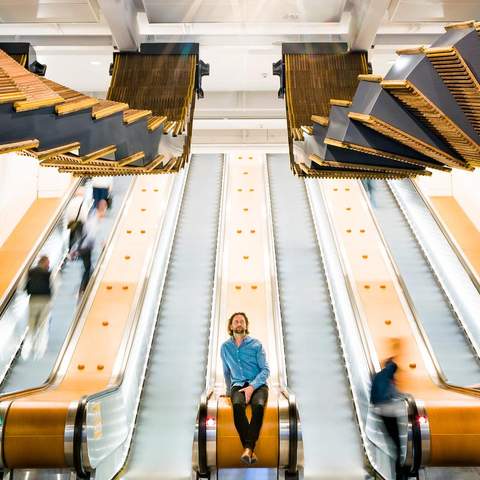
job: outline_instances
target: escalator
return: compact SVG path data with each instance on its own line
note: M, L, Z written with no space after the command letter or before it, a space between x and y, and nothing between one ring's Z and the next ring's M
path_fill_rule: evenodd
M268 166L274 228L280 303L285 336L284 343L289 384L297 396L304 444L304 478L355 479L364 479L366 474L362 452L363 448L356 421L351 393L349 389L343 354L339 342L337 327L325 271L318 245L304 182L290 174L288 167L289 160L287 155L271 155L268 159Z
M227 156L225 163L221 212L209 351L205 390L200 399L194 438L192 460L193 474L198 478L232 479L240 476L250 478L260 475L264 478L299 478L303 463L302 438L295 396L287 386L282 328L278 298L277 283L266 159L264 155L232 155ZM225 385L220 353L221 346L228 337L227 324L232 312L245 312L251 321L248 328L252 336L261 342L265 350L270 369L268 401L265 406L263 425L255 450L258 459L254 467L245 465L240 459L243 449L234 425L230 398L225 396Z
M14 275L7 280L8 287L0 294L0 322L2 329L2 334L0 338L0 384L3 382L10 369L13 360L18 354L27 333L28 321L28 296L24 290L28 271L36 262L40 254L48 255L53 276L55 278L67 252L66 228L64 221L64 214L77 189L82 185L78 179L71 186L42 233L23 260L21 267Z
M80 309L68 333L52 372L45 385L1 397L0 408L1 467L6 477L23 478L53 475L57 478L71 478L72 474L83 476L94 474L96 478L110 478L122 467L129 446L136 409L155 320L155 306L159 301L187 170L175 176L148 176L136 178L133 182L125 205L107 249L102 254L102 260L84 295Z
M197 400L203 390L207 355L213 284L223 161L222 155L195 155L192 160L174 240L157 321L157 325L141 399L129 460L122 474L122 478L156 478L169 479L188 478L191 471L191 459L190 448L195 420Z
M62 216L59 222L57 236L63 236L63 248L56 242L56 260L57 268L63 267L55 276L54 285L54 293L51 305L51 313L37 332L32 332L32 338L26 338L32 345L25 344L15 361L9 368L1 385L0 394L4 395L16 391L36 387L46 381L54 366L63 344L76 315L78 303L78 292L83 269L81 261L65 261L68 245L64 243L66 238L65 223ZM102 250L108 246L108 238L115 229L114 227L128 198L128 189L132 181L130 177L118 177L113 181L112 192L113 201L112 208L99 226L94 250L92 256L92 271L94 277L94 271Z
M440 231L435 228L435 222L428 210L416 193L410 180L400 181L375 181L370 198L370 204L384 236L420 320L446 378L451 383L462 386L477 385L480 379L480 368L478 344L480 335L477 318L480 307L480 296Z
M408 394L407 451L401 460L410 473L415 475L422 471L428 478L468 478L478 464L478 439L480 435L480 395L478 390L457 385L446 380L431 343L423 327L411 297L392 254L381 233L359 182L337 180L313 184L321 202L326 207L338 249L346 267L344 274L348 287L356 301L356 305L376 371L385 359L394 357L399 366L396 383L400 391Z

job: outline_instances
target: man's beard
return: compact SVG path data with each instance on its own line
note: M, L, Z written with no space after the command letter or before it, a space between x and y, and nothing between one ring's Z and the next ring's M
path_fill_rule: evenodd
M234 331L235 334L239 334L240 335L245 334L246 330L245 328L241 327L237 327Z

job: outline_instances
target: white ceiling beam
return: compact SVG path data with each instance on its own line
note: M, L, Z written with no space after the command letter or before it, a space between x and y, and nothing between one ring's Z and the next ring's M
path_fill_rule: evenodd
M268 130L272 129L277 130L286 130L287 126L286 119L282 118L273 119L271 118L233 118L211 119L200 119L194 118L193 125L193 130Z
M116 46L122 51L133 51L137 50L140 44L140 38L137 17L137 11L134 3L129 0L98 0L102 12L109 26Z
M368 50L374 43L376 34L384 17L391 0L355 0L352 5L351 17L349 27L348 42L350 50Z

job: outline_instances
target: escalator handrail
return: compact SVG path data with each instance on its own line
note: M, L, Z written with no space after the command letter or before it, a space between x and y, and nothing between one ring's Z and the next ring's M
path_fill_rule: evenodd
M285 471L289 474L294 474L298 472L299 462L298 456L299 438L299 434L300 434L298 410L295 396L291 391L291 390L285 387L280 391L288 399L289 425L289 444L288 465Z
M272 205L269 180L268 159L265 159L264 172L264 188L266 204L267 223L268 250L270 270L269 275L271 283L272 312L274 321L277 367L279 378L280 390L287 390L288 384L286 365L283 329L282 319L280 307L280 299L278 285L278 279L273 222Z
M272 308L272 312L274 319L277 366L279 377L279 381L280 393L284 395L288 402L289 432L289 438L288 465L286 469L287 474L295 475L298 471L299 463L298 453L300 430L300 426L298 420L299 416L296 402L296 398L292 391L288 386L283 329L278 282L277 262L275 246L275 237L273 227L273 222L272 199L270 188L270 171L268 158L266 158L264 168L264 188L266 204L267 222L267 231L270 262L269 260L270 269Z
M211 388L203 391L200 401L198 411L198 436L197 440L198 444L198 473L200 477L207 476L209 473L207 451L207 426L208 406L208 402L215 390Z
M353 316L368 370L370 379L375 372L379 371L380 367L370 334L364 318L361 314L358 305L344 257L345 255L336 234L332 215L328 206L323 186L318 179L306 179L305 184L317 238L317 242L322 252L322 241L319 232L323 226L318 223L314 205L314 196L311 185L317 184L319 194L328 222L328 227L330 231L336 255L339 261L343 279ZM379 471L375 458L371 458L366 443L368 439L362 420L362 416L354 393L354 400L353 402L359 427L361 432L361 437L367 461L379 476L383 478ZM332 305L336 305L333 299L332 285L325 266L325 274L327 281L329 293L332 300ZM341 331L339 328L340 338L343 343ZM353 382L349 372L350 381ZM334 307L334 315L337 315ZM347 365L349 360L345 358Z
M75 336L87 305L89 302L91 294L101 271L103 271L103 263L110 251L110 247L118 229L122 215L121 214L130 197L135 180L133 180L125 196L105 245L99 257L95 268L84 292L81 300L77 308L74 319L70 326L59 354L51 371L44 383L38 386L10 392L0 396L0 402L13 400L15 398L47 389L56 381L59 374L60 366L66 361L68 364L67 354L69 358L74 351L69 351L70 346Z
M480 278L470 261L463 253L461 248L448 228L441 218L436 210L426 195L422 191L417 182L410 178L409 180L419 197L423 202L448 243L478 292L480 293Z
M413 458L412 465L409 466L409 474L415 476L417 475L422 464L422 443L421 432L418 420L419 414L416 402L413 396L408 393L405 397L407 403L408 421L412 428L412 434Z
M207 363L206 381L205 390L213 389L215 383L216 369L216 363L217 359L216 354L219 345L219 325L214 323L215 319L219 324L221 305L220 296L217 291L221 286L222 266L219 260L224 249L226 221L226 207L227 203L226 199L228 188L228 163L225 155L223 155L222 181L218 219L217 241L215 257L215 264L212 297L211 317L212 321L210 328L209 344L209 351Z
M350 275L344 260L344 254L334 229L334 224L332 215L328 207L323 188L320 184L319 189L332 233L336 251L338 255L340 265L342 270L344 282L347 290L359 334L364 351L365 358L369 367L370 377L381 369L379 362L374 360L377 356L367 325L359 309L355 294L350 281ZM315 220L315 215L313 215L316 229L321 228ZM310 197L309 189L307 189L308 196Z
M4 293L0 298L0 317L2 317L11 299L17 290L19 286L36 259L48 239L63 215L65 210L76 191L83 183L83 178L76 178L71 184L69 188L55 212L49 223L40 235L37 241L27 255L24 261L8 286Z

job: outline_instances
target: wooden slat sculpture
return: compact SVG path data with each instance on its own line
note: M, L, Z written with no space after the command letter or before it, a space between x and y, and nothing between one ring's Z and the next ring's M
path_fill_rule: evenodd
M198 44L149 44L141 46L140 53L115 53L112 80L106 101L93 98L30 72L0 49L0 151L18 151L37 158L42 166L51 167L78 175L121 175L171 173L183 168L189 158L196 90L200 87L199 79L205 72L205 65L198 60Z
M472 21L449 25L444 33L432 46L397 51L398 59L384 78L359 72L357 89L347 98L342 92L342 83L347 78L351 79L353 70L340 67L328 69L328 81L323 80L318 68L305 70L298 60L292 61L285 45L283 59L285 80L286 106L289 131L291 163L294 173L301 176L363 178L400 178L431 174L431 169L449 171L453 168L472 170L480 165L480 24ZM304 100L307 94L298 92L312 89L323 90L319 98L330 94L331 102L320 105L310 102L311 108ZM325 59L308 44L304 49L317 65L326 64L329 59ZM302 108L301 126L292 121L298 108ZM344 59L357 54L344 52ZM349 60L353 65L355 56Z

